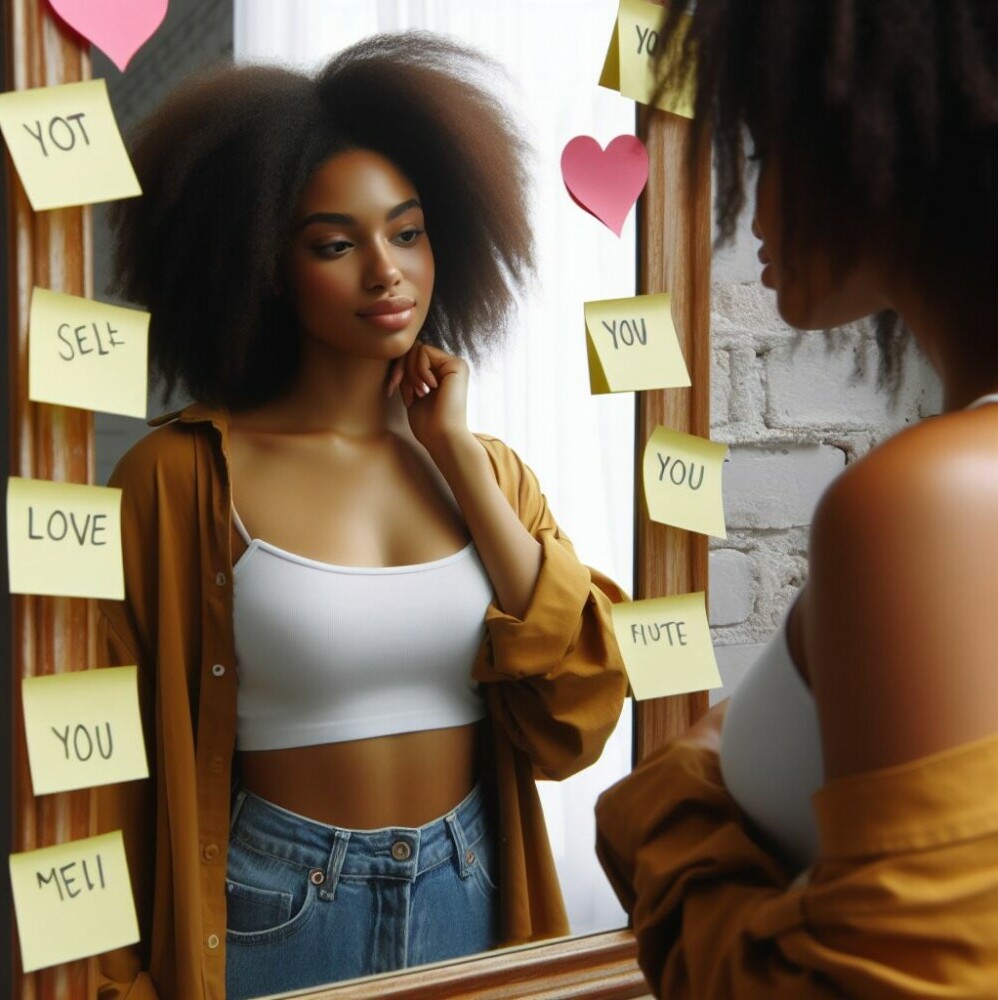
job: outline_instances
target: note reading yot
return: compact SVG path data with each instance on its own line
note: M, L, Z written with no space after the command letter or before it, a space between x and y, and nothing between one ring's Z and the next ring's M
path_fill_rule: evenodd
M7 494L7 533L10 589L12 593L120 599L125 598L120 523L121 489L9 477Z
M645 501L650 519L660 523L722 538L726 537L722 490L722 472L729 446L658 425L645 446L642 466Z
M26 678L22 680L22 696L26 737L33 792L40 795L149 777L139 708L136 666L121 666Z
M96 954L139 941L139 932L121 832L115 831L99 836L26 852L11 854L9 860L12 890L24 972L28 972Z
M655 64L661 44L660 29L667 13L667 7L644 0L620 0L616 21L599 80L599 85L619 92L623 96L643 104L650 104L658 86ZM670 66L679 67L683 40L692 21L689 13L683 12L668 51L659 64L669 85L664 89L655 105L659 109L689 118L693 118L695 93L695 65L691 64L685 74L670 75Z
M722 683L715 658L707 618L704 592L642 600L612 605L613 625L634 698L640 700L722 687Z
M591 393L596 394L688 386L691 382L678 342L671 314L671 296L668 292L620 299L591 301L584 304Z
M29 324L29 396L30 400L145 418L147 404L147 368L149 313L112 305L35 287L32 294Z
M0 128L32 207L36 211L115 200L141 194L141 189L126 151L110 104L104 79L99 79L50 87L0 93Z

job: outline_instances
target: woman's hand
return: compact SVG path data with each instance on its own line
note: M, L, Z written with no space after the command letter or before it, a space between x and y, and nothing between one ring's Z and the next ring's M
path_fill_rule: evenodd
M466 411L469 368L464 360L429 345L417 341L407 354L393 362L386 389L389 397L398 389L407 409L409 424L417 440L432 453L434 445L442 444L450 438L468 434Z

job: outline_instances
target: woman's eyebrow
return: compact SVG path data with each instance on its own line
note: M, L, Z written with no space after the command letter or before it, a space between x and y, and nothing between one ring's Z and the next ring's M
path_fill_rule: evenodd
M352 215L340 213L316 212L308 216L300 223L298 228L302 229L313 223L323 223L341 225L354 226L358 224L358 220ZM391 221L413 208L422 208L421 204L417 198L411 198L392 208L386 215L386 221Z

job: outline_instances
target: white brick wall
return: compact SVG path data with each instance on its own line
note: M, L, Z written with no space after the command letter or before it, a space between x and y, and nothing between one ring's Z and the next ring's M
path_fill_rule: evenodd
M771 636L806 577L808 529L815 504L828 484L848 464L906 424L940 410L941 397L936 377L910 344L901 387L895 398L876 386L878 356L871 324L860 324L827 333L791 330L777 315L774 294L758 283L757 243L751 235L747 216L733 246L716 253L713 268L711 437L732 446L724 474L724 497L728 539L713 539L710 563L710 621L725 690L712 693L712 702L730 693L745 668Z

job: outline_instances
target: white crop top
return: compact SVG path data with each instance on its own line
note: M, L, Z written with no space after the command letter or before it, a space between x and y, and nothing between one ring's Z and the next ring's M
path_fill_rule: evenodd
M809 799L824 784L823 759L816 708L812 695L793 662L786 639L784 622L738 685L730 700L721 733L720 767L726 788L751 820L773 841L785 858L802 870L811 864L817 855L817 826Z
M803 870L817 857L818 837L810 798L824 783L823 757L815 701L792 659L786 639L785 621L739 684L731 698L722 729L720 761L722 775L728 791L754 823L776 844L786 858ZM998 392L975 399L966 409L998 403Z
M452 555L428 563L387 567L334 566L291 553L259 539L251 539L233 508L233 522L249 546L233 570L234 629L238 677L236 747L240 750L268 750L353 740L467 724L485 717L484 701L469 673L485 634L484 615L493 598L491 583L472 543Z

